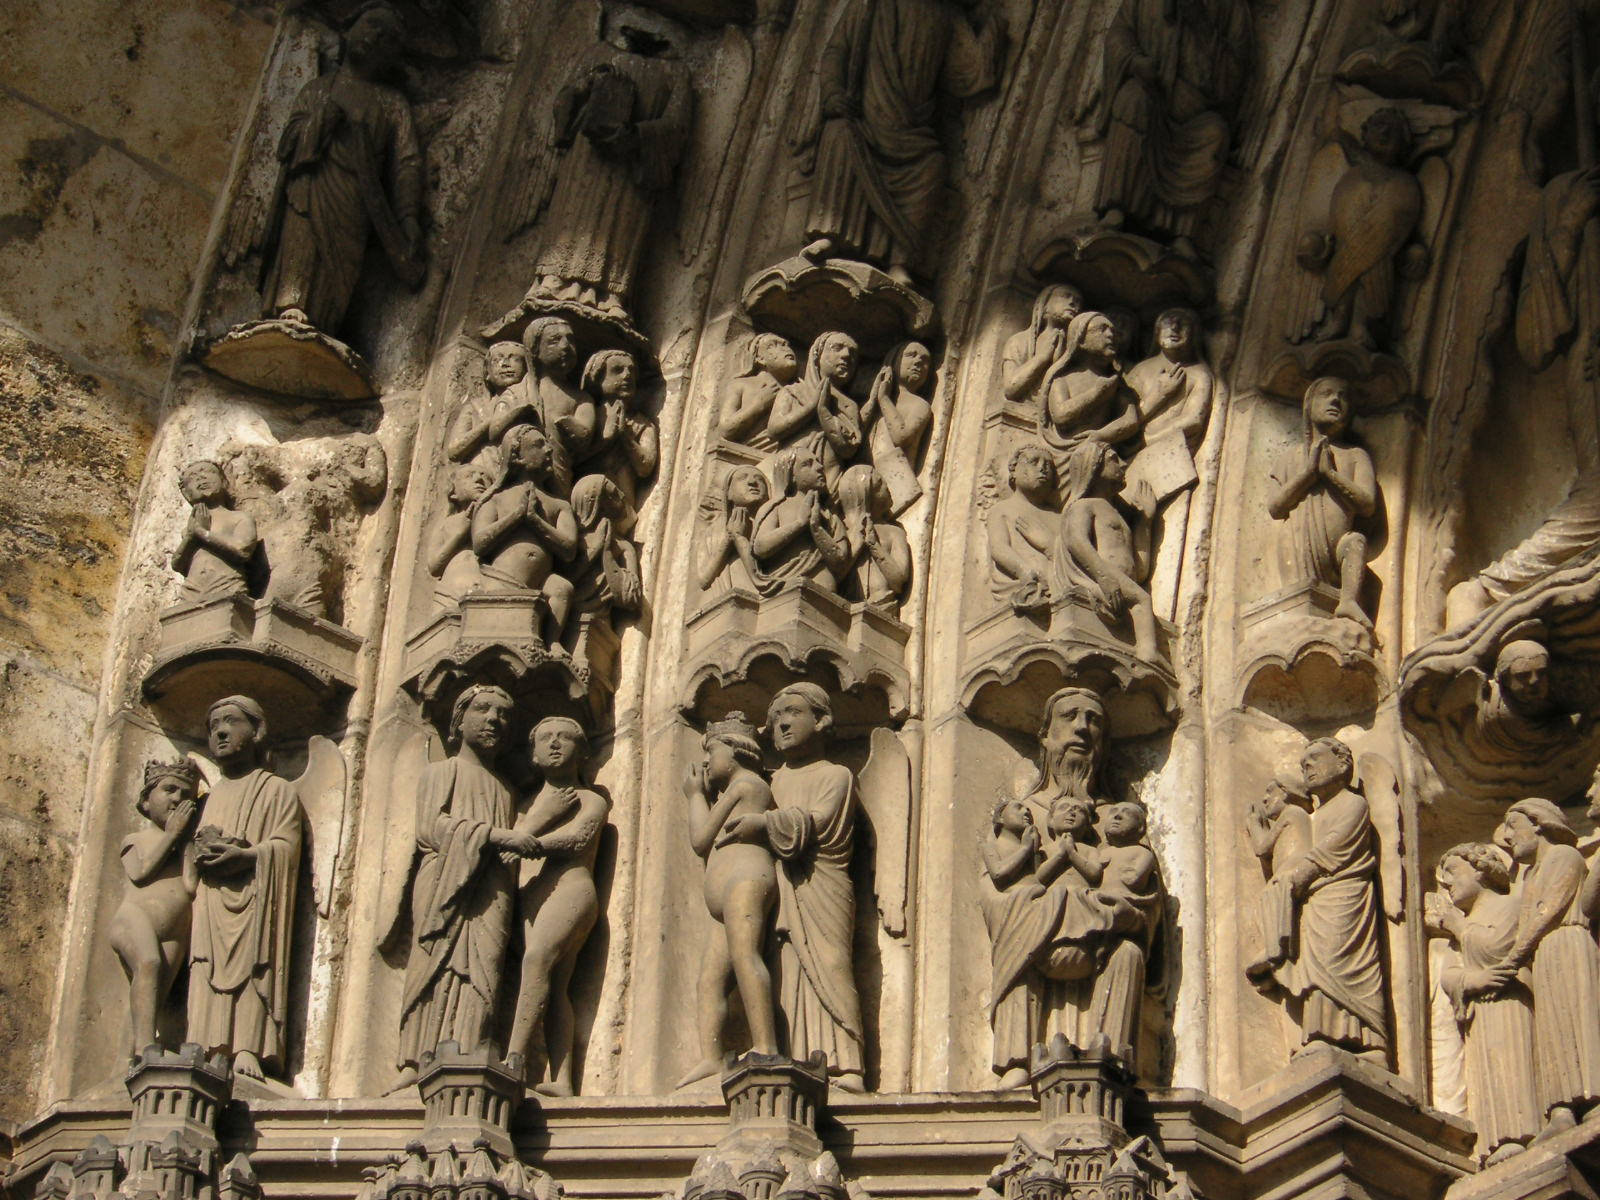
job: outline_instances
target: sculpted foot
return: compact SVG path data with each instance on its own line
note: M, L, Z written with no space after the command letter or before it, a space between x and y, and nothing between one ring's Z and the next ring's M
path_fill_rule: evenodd
M847 1071L833 1077L831 1081L833 1085L846 1092L865 1093L864 1077L860 1071Z
M233 1066L236 1074L249 1078L264 1081L265 1077L263 1068L257 1055L249 1051L240 1051L235 1057Z
M1338 618L1348 619L1368 628L1371 628L1371 620L1363 610L1354 601L1346 600L1340 600L1336 606L1334 615Z
M1025 1087L1029 1084L1029 1074L1027 1068L1020 1066L1011 1068L1002 1074L996 1086L996 1091L1007 1091Z
M1572 1108L1567 1105L1557 1105L1552 1108L1544 1127L1533 1139L1534 1144L1546 1141L1576 1126L1577 1120Z
M819 262L829 257L835 248L832 238L822 237L810 243L802 249L801 255L814 262Z
M570 1083L563 1080L551 1080L536 1085L534 1091L540 1095L554 1097L572 1097L575 1093Z
M722 1068L722 1063L720 1059L708 1057L702 1060L689 1070L675 1085L675 1090L682 1089L719 1073Z
M1515 1142L1506 1142L1497 1147L1493 1152L1488 1155L1485 1161L1485 1166L1492 1166L1524 1152L1526 1148L1522 1144Z

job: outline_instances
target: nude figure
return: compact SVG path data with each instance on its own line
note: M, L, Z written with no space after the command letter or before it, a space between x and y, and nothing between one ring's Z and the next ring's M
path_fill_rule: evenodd
M519 342L502 341L491 344L485 355L483 373L486 395L482 398L469 396L460 409L446 437L446 454L452 461L465 462L474 459L480 450L493 443L490 431L492 413L509 410L513 400L505 394L523 382L528 373L529 361L525 347Z
M713 936L702 961L699 990L702 1059L677 1083L680 1088L715 1074L725 1066L724 1029L728 1017L730 983L737 988L751 1036L751 1051L772 1056L779 1053L772 981L763 948L778 893L775 862L769 846L748 842L716 842L729 818L764 814L774 807L773 793L761 773L762 755L756 729L739 711L709 726L702 742L705 757L686 774L683 791L689 803L689 829L692 846L705 863L704 894L710 915L723 926L724 937Z
M549 612L549 641L558 642L568 620L574 592L573 583L555 572L557 563L571 563L579 547L579 530L572 505L548 489L553 485L551 446L541 429L526 424L507 431L505 442L507 487L479 501L472 510L471 531L473 549L482 564L485 591L540 591L545 595Z
M1299 770L1283 770L1269 783L1262 797L1246 806L1245 831L1253 852L1260 858L1268 878L1259 896L1262 929L1262 950L1246 967L1246 974L1253 979L1270 976L1272 969L1297 956L1295 906L1288 868L1311 850L1311 827L1310 800Z
M136 1057L145 1048L157 1042L157 1015L188 955L193 901L198 881L191 837L198 808L199 771L193 762L185 759L174 762L148 761L144 769L144 781L136 807L150 825L131 834L122 843L121 860L132 886L111 920L108 939L130 981L131 1056Z
M437 581L434 594L439 602L449 606L482 585L483 577L479 561L472 547L471 532L473 509L493 486L494 475L485 467L466 461L451 470L448 496L450 511L439 519L427 535L425 553L427 568Z
M774 333L760 333L747 342L740 372L726 389L719 408L717 432L723 438L764 450L776 449L779 443L767 430L775 404L781 399L785 408L798 403L790 393L801 371L798 357L787 340Z
M611 805L607 795L583 783L581 773L589 752L585 732L574 719L554 716L541 719L530 735L533 761L544 781L516 822L515 832L531 836L516 900L525 949L506 1064L515 1072L524 1072L540 1093L551 1095L574 1095L573 1068L576 1022L569 992L577 958L600 912L593 868Z
M1073 448L1068 459L1068 498L1062 517L1063 556L1097 588L1100 602L1113 621L1128 617L1133 627L1136 655L1147 661L1158 661L1157 628L1151 597L1140 581L1148 575L1150 519L1155 511L1155 497L1147 484L1136 489L1135 499L1142 519L1132 528L1113 501L1125 478L1125 464L1112 448L1092 439Z
M1132 436L1139 428L1138 411L1133 394L1124 381L1116 346L1117 330L1110 317L1100 312L1084 311L1068 324L1062 358L1050 369L1043 386L1045 400L1042 429L1047 443L1062 452L1086 437L1114 445Z
M221 467L211 460L198 460L187 465L180 474L180 491L192 507L182 541L170 559L172 568L184 576L181 594L184 603L201 603L248 593L248 569L259 544L257 525L250 515L233 509Z
M1052 597L1049 581L1060 532L1060 517L1055 508L1057 477L1052 457L1043 445L1027 444L1012 452L1008 470L1010 493L991 507L986 520L987 545L991 563L991 589L1017 612L1048 610Z

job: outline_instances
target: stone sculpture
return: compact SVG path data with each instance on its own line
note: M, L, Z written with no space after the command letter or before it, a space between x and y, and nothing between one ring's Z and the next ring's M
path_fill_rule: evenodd
M654 477L660 460L659 432L654 421L639 410L638 366L632 354L622 349L606 349L591 356L584 368L581 383L584 393L591 396L600 421L583 469L605 475L618 489L630 509L637 506L640 483Z
M994 1030L993 1066L1003 1089L1025 1082L1031 1047L1058 1034L1082 1049L1101 1037L1136 1070L1139 1015L1155 949L1165 894L1158 863L1146 840L1143 807L1106 798L1099 777L1104 758L1105 706L1097 691L1074 685L1060 689L1048 699L1039 735L1040 764L1014 800L1028 815L998 808L995 822L1010 833L997 836L982 856L990 885L984 908L992 946L990 1015ZM1018 851L1037 840L1041 848L1026 865Z
M399 1060L404 1085L444 1041L470 1053L490 1037L509 949L516 885L515 861L533 854L532 836L514 829L515 801L500 767L511 732L513 700L501 687L472 684L453 703L447 737L455 752L444 761L426 764L416 780L416 840L400 905L385 939L390 946L409 932L409 949L402 995Z
M1083 293L1071 285L1058 283L1047 286L1036 297L1028 327L1010 336L1003 349L1002 388L1006 399L1016 403L1034 403L1041 412L1045 411L1045 387L1063 365L1067 345L1067 331L1072 321L1085 310Z
M543 431L551 450L551 479L563 500L571 496L575 464L589 449L598 429L598 413L593 399L580 386L577 343L572 325L563 318L550 316L533 319L522 336L530 364L526 379L500 393L489 415L489 437L505 446L505 434L517 424L533 424Z
M771 778L772 811L728 817L716 844L746 843L768 847L779 861L779 947L778 970L779 1006L787 1023L788 1055L800 1061L818 1052L826 1054L831 1081L844 1090L864 1090L863 1025L853 966L855 900L850 874L859 802L855 777L847 766L826 758L826 738L834 716L827 694L815 684L796 682L776 693L769 706L766 725L774 748L784 761Z
M1473 725L1485 749L1508 757L1533 757L1544 760L1571 746L1585 724L1580 714L1564 710L1551 696L1550 653L1542 643L1524 637L1508 642L1497 654L1492 675L1482 690Z
M1312 805L1308 844L1298 856L1270 854L1274 880L1283 880L1294 909L1294 956L1274 945L1265 958L1248 968L1258 987L1268 994L1283 993L1301 1030L1302 1052L1320 1043L1335 1046L1386 1066L1389 1040L1378 882L1379 848L1367 798L1353 786L1355 763L1349 747L1334 737L1310 742L1301 760L1305 791Z
M725 1027L729 1014L729 989L736 991L750 1033L751 1051L765 1055L779 1054L772 976L763 953L778 893L776 863L769 847L752 842L718 840L729 821L746 816L765 817L774 807L773 791L762 774L763 756L756 729L740 711L709 725L701 743L705 756L686 774L683 790L688 803L689 835L696 854L705 861L704 895L710 915L723 929L714 933L703 958L698 988L699 1033L702 1058L678 1083L680 1088L723 1070L725 1059Z
M874 466L858 464L847 469L839 479L838 492L845 542L851 561L849 595L875 607L896 609L910 585L912 566L910 544L903 529L890 519L893 503L890 488Z
M1151 525L1157 503L1149 482L1141 481L1132 488L1138 519L1132 525L1119 509L1116 498L1125 478L1126 466L1113 448L1092 438L1075 445L1066 455L1065 502L1051 591L1062 597L1072 592L1087 593L1094 607L1116 623L1126 617L1132 627L1137 657L1153 663L1161 658L1152 599L1142 582L1149 574Z
M849 392L859 360L859 349L854 339L843 332L835 331L820 333L809 348L804 378L792 388L778 390L766 431L778 444L787 444L801 437L808 437L815 443L829 488L835 484L844 464L855 458L864 442L861 409Z
M387 80L398 68L405 30L398 12L386 3L367 7L347 32L344 64L304 85L293 106L278 146L281 174L270 217L262 289L267 316L302 321L327 334L337 335L347 313L370 242L375 238L398 278L412 288L419 286L426 272L421 221L425 169L408 99Z
M577 580L575 601L583 611L611 611L638 612L643 602L643 587L637 549L627 536L635 516L617 484L607 475L593 474L580 479L574 490L572 509L580 532L582 568Z
M781 580L770 579L757 563L754 548L756 518L769 500L769 487L765 476L755 466L738 466L729 471L719 488L702 505L708 527L698 561L698 580L702 590L711 593L733 589L760 595L772 593L781 587Z
M926 396L935 384L933 361L930 351L922 343L913 341L900 344L889 351L875 379L868 401L861 407L861 420L868 430L868 446L871 462L889 489L892 514L899 515L922 494L917 472L933 420L933 409Z
M207 712L208 745L221 774L212 785L204 807L204 822L194 835L197 879L191 942L187 1037L209 1054L231 1054L235 1073L257 1079L283 1070L294 903L301 851L304 816L293 785L260 766L267 730L266 716L257 701L237 694L216 701Z
M841 520L828 493L821 456L806 443L779 453L772 462L773 485L772 496L755 515L751 544L756 563L763 577L779 584L809 580L830 591L837 589L852 567L851 553Z
M1250 6L1237 0L1208 0L1195 4L1174 4L1166 0L1123 0L1105 36L1103 83L1092 127L1106 142L1094 206L1109 225L1127 223L1178 237L1193 237L1205 206L1218 195L1236 135L1237 115L1256 57Z
M689 136L694 101L688 75L675 46L681 35L673 23L642 7L630 5L602 11L597 38L557 96L548 131L534 126L531 137L548 141L531 155L528 169L512 199L511 234L531 224L548 203L530 300L577 303L615 320L629 321L627 310L658 199L669 190Z
M436 581L434 593L437 602L449 606L482 586L483 576L479 559L472 546L471 532L473 512L495 485L494 474L487 468L471 462L457 463L449 473L448 512L438 518L427 534L425 552L427 568Z
M611 805L608 795L582 782L582 771L588 757L588 739L581 725L571 718L552 716L538 722L529 736L533 762L543 782L517 817L513 832L528 839L518 884L517 911L522 924L524 951L507 1058L509 1068L528 1077L540 1092L553 1095L574 1095L575 1016L569 991L578 956L600 912L593 870Z
M1359 142L1340 131L1338 139L1349 165L1330 196L1330 229L1308 234L1296 255L1303 268L1323 274L1319 307L1301 334L1301 339L1332 340L1352 335L1372 349L1389 344L1398 277L1418 278L1426 268L1429 254L1414 238L1424 209L1423 187L1411 167L1414 143L1410 122L1402 109L1390 107L1375 110L1362 124Z
M529 352L519 341L499 341L490 345L484 356L483 375L486 395L482 398L470 396L464 401L447 434L445 445L448 458L455 462L482 461L486 447L491 447L508 426L511 414L519 408L514 390L521 386L529 373ZM498 425L498 432L492 432L492 427Z
M995 595L1006 601L1017 612L1047 611L1053 598L1050 582L1061 531L1057 494L1057 478L1053 458L1045 445L1027 442L1012 452L1007 469L1008 493L992 505L986 519L987 549L990 561L990 582Z
M233 508L222 467L212 460L198 460L185 467L180 476L180 490L192 507L182 541L170 559L172 568L184 576L180 596L185 603L202 603L249 594L250 574L259 544L256 522L249 514Z
M802 155L801 173L811 176L811 193L805 223L806 257L817 260L835 257L863 260L883 267L903 283L931 268L928 257L945 185L945 156L933 119L939 93L962 99L980 94L994 84L1003 34L999 21L981 12L976 30L962 6L947 0L840 0L816 73L816 84L793 140Z
M793 348L786 339L775 333L759 333L750 338L743 347L739 371L724 393L719 410L717 432L721 437L762 450L772 450L778 447L780 438L769 429L774 413L793 413L804 407L804 400L793 393L800 374L800 364Z
M1503 996L1524 980L1531 990L1533 1007L1533 1064L1542 1124L1536 1142L1575 1126L1600 1098L1600 1033L1593 1016L1600 1007L1600 952L1590 927L1595 915L1586 882L1589 872L1576 844L1576 836L1558 807L1544 798L1527 798L1512 805L1494 835L1495 842L1509 853L1519 868L1519 912L1510 946L1488 966L1482 993L1490 997Z
M108 938L128 977L131 1021L130 1055L136 1059L141 1050L158 1043L157 1017L188 957L193 903L198 881L192 834L199 803L200 770L192 760L146 761L136 810L150 825L131 834L122 842L121 859L131 888L112 918Z
M1116 351L1114 325L1104 313L1084 310L1069 322L1061 354L1047 373L1041 387L1046 399L1040 427L1046 442L1056 454L1058 470L1065 453L1087 437L1111 444L1125 440L1138 430L1138 414L1133 395L1123 379Z
M474 503L471 519L472 546L481 563L483 592L542 592L548 611L548 640L553 644L559 641L569 619L575 590L572 581L557 572L557 564L571 563L579 550L580 536L573 506L557 492L550 441L537 425L518 425L507 431L502 448L506 458L502 487Z
M1311 814L1312 802L1300 769L1281 771L1268 786L1262 798L1246 807L1245 830L1252 850L1260 859L1267 878L1259 903L1262 938L1261 952L1248 965L1245 972L1253 978L1268 976L1274 968L1299 958L1298 918L1290 869L1312 850Z
M1368 546L1368 527L1377 510L1379 494L1371 455L1349 436L1351 412L1350 384L1331 375L1316 380L1307 387L1303 403L1304 447L1280 469L1277 488L1268 506L1274 520L1289 522L1294 586L1326 585L1338 591L1334 615L1369 627L1372 621L1359 602Z
M1491 969L1503 961L1518 932L1520 903L1511 892L1510 869L1498 848L1482 843L1462 843L1444 852L1436 868L1441 891L1425 898L1427 923L1443 931L1459 949L1459 960L1443 969L1440 982L1465 1033L1468 1111L1478 1131L1477 1152L1492 1165L1522 1150L1543 1120L1531 1064L1535 1062L1532 999L1525 967L1497 990L1492 985Z

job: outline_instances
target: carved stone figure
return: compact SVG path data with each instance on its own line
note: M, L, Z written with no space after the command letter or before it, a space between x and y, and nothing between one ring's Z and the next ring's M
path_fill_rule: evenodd
M861 410L862 423L868 427L868 445L871 461L889 489L892 514L899 515L922 494L917 472L933 420L933 409L925 395L934 387L933 358L927 347L912 340L891 349L874 381L871 394Z
M771 848L754 842L718 840L729 820L746 816L763 817L774 808L773 792L762 774L763 756L755 727L736 711L723 720L710 724L702 740L704 758L685 775L684 794L689 803L689 832L692 846L705 863L704 894L710 915L723 927L720 935L714 932L702 962L698 994L701 1059L679 1082L680 1088L723 1070L725 1058L724 1030L729 1013L730 984L737 991L755 1054L779 1054L773 985L764 950L778 893L777 872Z
M820 455L806 443L779 453L772 462L773 495L756 515L751 543L755 561L764 577L783 584L811 579L827 590L835 590L847 576L852 564L843 524L829 496Z
M779 691L768 706L767 725L774 748L784 761L770 780L775 806L770 812L728 817L717 842L766 845L779 860L779 1005L786 1021L789 1056L799 1060L824 1052L834 1084L846 1090L863 1091L863 1025L853 966L855 901L850 872L859 802L855 777L849 767L826 758L825 741L834 716L826 693L815 684L797 682Z
M779 438L768 430L775 411L788 413L798 411L805 402L793 394L800 372L800 364L793 348L785 338L773 333L758 333L744 344L739 372L725 390L719 409L717 433L730 441L750 445L761 450L773 450L779 446Z
M198 1043L207 1054L230 1053L236 1073L258 1079L283 1069L293 914L302 840L303 814L292 784L259 766L268 724L258 702L237 694L215 702L207 712L208 747L221 772L205 802L204 823L194 835L198 885L194 903L186 1040Z
M589 449L598 429L598 413L593 399L580 387L576 339L571 323L559 317L540 317L530 322L523 336L529 363L526 379L501 391L490 411L488 437L504 446L506 433L515 425L533 424L542 430L551 449L551 478L562 500L570 497L574 479L574 465Z
M1430 893L1425 902L1428 923L1444 931L1459 949L1459 961L1443 968L1440 981L1465 1032L1468 1113L1478 1131L1477 1151L1491 1165L1519 1152L1538 1129L1543 1118L1535 1085L1533 1008L1526 967L1499 989L1492 988L1491 969L1503 960L1517 933L1520 903L1511 890L1510 870L1498 849L1483 843L1462 843L1444 852L1435 869L1443 893Z
M1160 660L1156 620L1150 595L1142 583L1149 573L1151 524L1157 503L1149 483L1142 481L1133 487L1133 501L1141 518L1130 525L1115 499L1124 482L1126 467L1114 449L1099 440L1087 439L1067 452L1065 502L1051 591L1064 596L1074 589L1088 592L1094 604L1114 622L1127 618L1134 633L1135 653L1146 662Z
M1382 108L1369 115L1362 125L1359 143L1340 130L1339 141L1349 167L1333 189L1329 209L1330 229L1309 234L1297 257L1304 268L1324 274L1319 309L1300 337L1304 339L1331 340L1353 335L1371 348L1388 344L1398 275L1419 278L1429 261L1426 248L1413 239L1423 212L1423 187L1410 166L1415 143L1407 115L1399 108Z
M1035 872L1040 860L1041 835L1027 806L1018 798L1001 796L991 814L991 832L980 840L980 859L989 886L980 897L991 942L993 975L989 1014L994 1033L993 1067L1003 1091L1027 1083L1027 1053L1039 1037L1040 998L1038 990L1012 978L1006 925L1024 903L1038 899L1045 891Z
M347 32L344 64L306 84L296 99L278 147L281 173L264 260L263 297L267 315L302 320L327 334L337 334L347 312L369 244L374 236L398 278L411 287L419 286L426 272L421 224L424 166L409 103L403 93L386 81L397 69L404 36L403 20L392 6L378 3L362 13Z
M1115 328L1106 314L1087 310L1074 317L1068 325L1062 352L1045 377L1042 387L1045 398L1041 427L1046 443L1056 452L1059 470L1065 453L1087 437L1114 445L1138 431L1139 419L1133 395L1123 379L1115 345Z
M1060 519L1057 509L1057 478L1052 456L1044 445L1031 443L1017 447L1009 459L1007 478L1010 492L991 507L986 519L991 589L1017 612L1043 611L1049 608L1052 598L1050 581L1060 536Z
M491 344L485 354L483 369L485 396L481 398L470 396L464 401L446 436L446 454L453 462L479 461L485 448L493 446L508 425L503 423L517 406L517 396L505 394L522 384L529 371L529 352L520 342L500 341ZM499 432L491 432L493 424L499 424Z
M1304 788L1312 800L1309 843L1303 853L1280 864L1273 855L1274 877L1286 880L1294 906L1296 953L1270 965L1270 972L1255 970L1256 985L1269 993L1282 990L1301 1029L1302 1049L1324 1042L1387 1065L1388 1033L1379 900L1377 839L1366 796L1352 787L1355 760L1348 746L1333 737L1311 742L1302 758Z
M1245 830L1253 852L1260 858L1268 878L1262 890L1259 905L1263 939L1261 951L1245 969L1252 979L1268 978L1272 970L1299 957L1298 920L1290 869L1312 850L1311 800L1301 771L1283 771L1269 784L1263 797L1246 807Z
M933 124L938 93L960 98L974 96L994 85L1003 33L998 22L980 11L978 28L969 25L969 9L947 0L841 0L817 69L817 84L799 128L795 146L803 152L802 171L811 176L811 195L805 224L808 258L849 257L881 265L902 282L929 269L927 257L945 186L945 154Z
M581 773L588 756L587 736L578 722L566 717L546 717L535 726L529 738L534 763L543 782L517 818L514 832L528 839L526 847L517 847L523 859L516 904L523 929L524 954L507 1059L512 1071L523 1071L540 1092L553 1095L574 1095L573 1061L577 1026L569 990L577 958L600 912L593 870L612 802L605 793L584 784Z
M654 421L637 410L639 398L637 362L626 350L608 349L593 354L585 365L581 382L584 393L592 398L600 423L588 453L584 470L602 473L616 486L630 510L637 507L639 485L655 475L660 459L659 432Z
M1002 388L1006 399L1017 403L1034 402L1041 412L1045 411L1045 389L1066 355L1067 331L1072 321L1085 310L1083 293L1071 285L1057 283L1045 287L1035 299L1029 326L1009 337L1003 349Z
M1367 625L1372 623L1359 602L1368 545L1367 526L1376 512L1379 495L1372 459L1366 450L1348 436L1351 413L1350 383L1332 376L1316 379L1306 390L1303 405L1305 436L1303 449L1282 468L1268 509L1273 519L1290 523L1293 583L1330 585L1339 591L1334 615Z
M828 486L832 489L845 463L855 458L863 443L862 411L849 392L860 357L856 341L847 334L835 331L818 335L809 349L804 377L796 386L778 391L766 431L779 444L789 444L799 437L809 436L816 446Z
M1576 836L1558 807L1543 798L1528 798L1513 804L1495 833L1494 841L1509 853L1519 868L1519 909L1514 936L1505 952L1488 966L1483 995L1501 996L1525 980L1532 991L1534 1070L1543 1125L1536 1142L1573 1127L1600 1098L1600 1033L1593 1016L1600 1008L1600 952L1590 927L1594 913L1585 909L1587 866L1575 844Z
M686 70L678 57L673 23L638 5L617 6L601 12L599 36L556 98L548 137L556 156L540 150L514 203L513 233L538 216L551 185L531 298L573 301L624 321L656 203L671 185L689 135L694 100Z
M1174 4L1167 0L1124 0L1105 35L1103 88L1093 126L1106 140L1095 206L1109 224L1132 223L1179 237L1192 237L1204 208L1218 193L1236 132L1237 112L1256 58L1250 6L1233 0L1206 0L1191 4Z
M188 958L193 900L198 884L192 837L199 801L200 772L191 759L172 761L147 760L136 809L150 825L127 836L121 847L121 860L131 888L111 919L108 938L129 979L131 1026L130 1054L136 1058L142 1050L157 1043L157 1016Z
M536 425L518 425L506 432L503 451L506 457L504 486L474 503L471 518L472 547L481 562L484 591L539 591L546 597L550 625L549 640L558 641L570 615L574 592L572 581L557 573L557 565L573 561L581 542L573 506L556 492L550 441Z
M198 460L185 467L180 475L180 491L192 507L181 544L171 557L171 567L185 577L180 595L184 603L203 603L249 593L250 571L259 543L256 524L250 515L233 509L221 465L209 460Z
M757 516L768 502L769 489L766 477L755 466L741 466L731 469L718 492L702 503L708 523L698 560L698 578L701 588L709 593L734 589L761 595L770 594L782 587L782 581L769 578L757 563L754 548L754 537Z
M434 593L436 600L447 606L453 604L482 585L483 577L480 562L472 546L471 531L473 510L494 486L494 475L488 468L470 462L456 464L449 474L450 484L447 499L451 510L439 518L427 535L425 549L427 568L437 581Z
M1581 715L1563 710L1551 696L1550 655L1544 644L1528 639L1517 639L1504 646L1497 655L1492 678L1485 684L1474 724L1484 746L1507 756L1546 758L1569 747L1579 732L1582 721Z
M845 471L837 483L845 541L852 562L850 596L877 607L896 609L910 585L912 564L909 542L903 529L891 519L892 501L889 487L874 466L859 463Z
M616 483L606 475L587 475L575 486L572 506L581 539L583 568L578 578L575 600L586 611L617 610L637 613L643 602L643 587L637 549L627 536L632 527L634 514Z
M416 846L408 870L409 880L390 940L403 935L409 925L410 947L402 993L399 1063L405 1083L444 1041L470 1053L489 1038L509 949L516 881L515 856L531 852L529 836L513 829L515 801L498 765L507 747L514 704L509 694L497 687L471 684L453 703L448 734L453 756L424 766L416 780Z

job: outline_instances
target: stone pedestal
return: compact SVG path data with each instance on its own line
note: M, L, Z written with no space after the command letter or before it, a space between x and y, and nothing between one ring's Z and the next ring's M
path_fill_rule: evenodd
M374 397L370 368L360 355L345 344L300 320L276 318L239 324L205 348L200 355L202 363L217 374L267 393L297 400L362 401Z
M161 1143L176 1133L184 1144L215 1152L219 1148L214 1126L219 1113L232 1094L232 1072L224 1055L207 1059L197 1044L187 1042L175 1053L152 1046L145 1049L127 1075L127 1086L133 1108L128 1139L133 1142Z
M438 1154L452 1147L459 1152L468 1152L480 1141L500 1157L515 1157L509 1129L511 1117L525 1090L520 1076L509 1069L492 1046L462 1053L454 1042L445 1042L421 1071L418 1084L425 1112L421 1143L428 1154Z
M730 1131L718 1144L718 1150L731 1159L773 1148L810 1159L821 1153L822 1145L816 1133L817 1118L827 1094L827 1062L819 1055L805 1063L782 1057L751 1053L740 1058L722 1078L721 1087L729 1109Z

